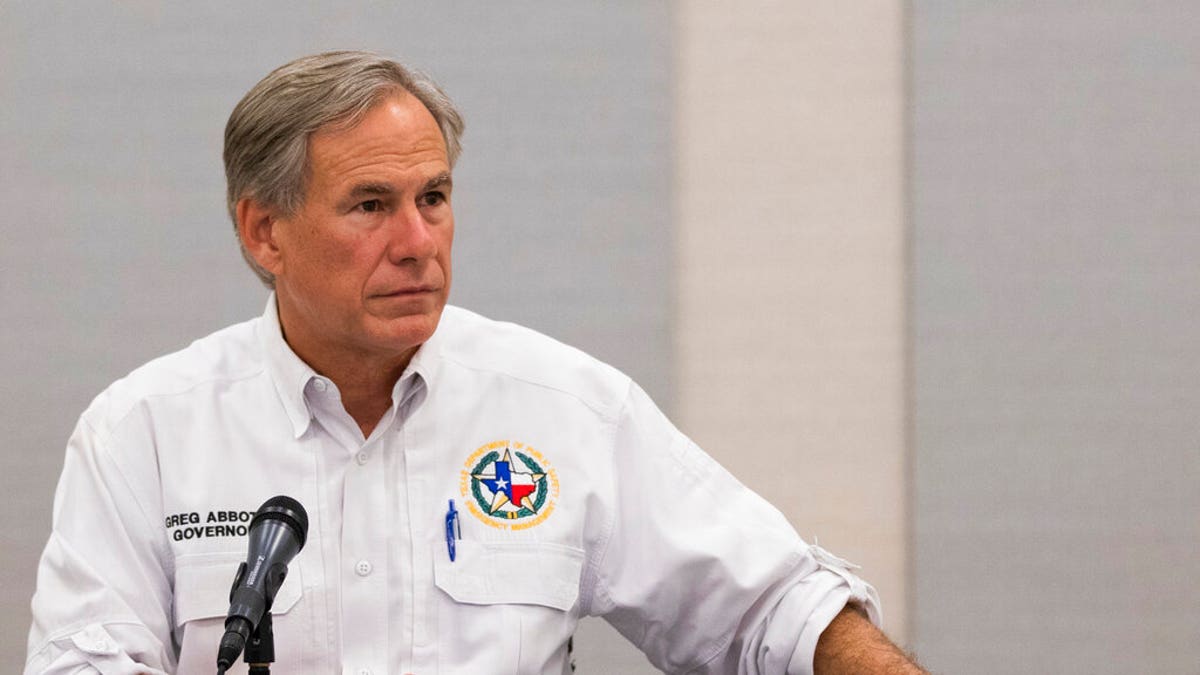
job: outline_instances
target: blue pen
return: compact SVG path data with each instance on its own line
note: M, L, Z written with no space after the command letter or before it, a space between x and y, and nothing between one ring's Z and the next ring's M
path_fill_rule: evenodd
M455 543L456 539L461 539L461 533L457 509L456 511L454 499L449 499L449 507L445 517L445 533L448 552L451 562L454 562L456 557L456 547Z

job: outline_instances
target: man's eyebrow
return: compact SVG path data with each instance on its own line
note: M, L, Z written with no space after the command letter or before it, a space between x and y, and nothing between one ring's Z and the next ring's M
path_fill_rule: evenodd
M357 184L350 190L349 197L356 198L367 195L378 196L385 196L393 194L396 190L391 185L386 183L367 182Z
M445 185L452 185L452 177L450 172L445 171L428 180L422 188L422 192L426 192Z
M348 194L348 199L356 199L365 196L390 196L395 194L399 191L390 183L378 182L363 182L353 186ZM420 191L425 192L447 185L452 185L452 177L450 172L446 171L438 174L426 181Z

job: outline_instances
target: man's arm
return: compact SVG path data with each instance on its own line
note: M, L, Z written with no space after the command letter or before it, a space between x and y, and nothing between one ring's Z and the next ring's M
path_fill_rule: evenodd
M601 530L608 538L598 546L593 578L585 579L584 613L602 616L643 651L654 665L664 671L715 675L720 673L813 675L813 653L824 630L848 602L863 608L873 620L879 621L878 599L873 588L853 573L854 565L801 540L784 516L744 486L665 419L641 389L631 384L613 436L611 476L621 476L610 503L612 521Z
M815 675L851 675L874 674L917 675L928 674L896 646L862 614L856 605L849 604L839 613L820 636L815 651L813 665Z
M127 673L160 673L174 670L170 628L171 581L162 564L156 516L148 515L134 493L134 485L150 491L157 464L149 454L141 464L140 473L124 470L106 444L107 435L99 433L83 418L70 439L55 499L52 531L38 567L36 590L31 605L33 619L28 646L27 674L98 672ZM127 438L122 447L136 445Z

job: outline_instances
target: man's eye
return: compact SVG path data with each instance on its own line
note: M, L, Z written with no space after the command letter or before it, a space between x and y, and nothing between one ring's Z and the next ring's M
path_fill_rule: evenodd
M420 199L421 206L428 206L426 207L441 205L446 199L444 193L438 191L434 191L423 194Z
M362 211L370 213L381 211L383 207L381 200L368 200L359 204L358 208Z

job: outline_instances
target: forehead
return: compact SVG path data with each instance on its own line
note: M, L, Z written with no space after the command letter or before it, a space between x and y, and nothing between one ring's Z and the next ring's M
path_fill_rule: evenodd
M308 144L310 179L317 183L334 183L361 178L364 174L406 172L415 171L434 174L448 170L446 146L436 120L420 101L407 92L399 92L383 99L369 108L353 126L329 125L312 134Z

